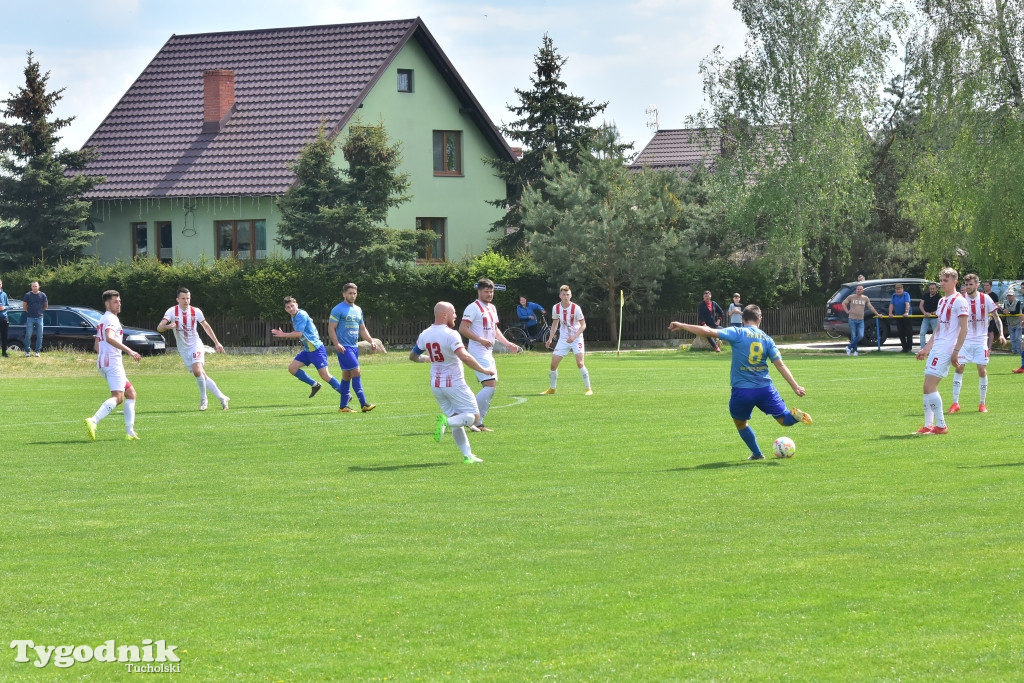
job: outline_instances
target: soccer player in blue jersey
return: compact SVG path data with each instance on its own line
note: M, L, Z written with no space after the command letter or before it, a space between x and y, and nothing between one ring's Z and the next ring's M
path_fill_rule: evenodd
M329 337L334 345L342 372L341 389L341 401L339 412L349 413L354 412L348 405L351 386L360 402L362 412L368 412L374 409L376 405L368 403L363 390L361 380L361 372L358 358L359 354L358 342L361 336L369 345L372 352L378 348L366 327L362 311L355 303L358 292L357 285L350 282L343 286L343 300L332 309L328 324Z
M759 460L764 458L749 423L754 407L773 417L784 427L798 423L811 424L812 420L808 414L796 408L788 409L772 383L769 371L768 360L773 364L798 396L805 396L805 389L797 383L783 360L772 338L760 329L761 311L756 305L747 305L742 312L742 326L719 329L677 322L670 323L669 330L682 330L698 336L719 338L730 343L732 352L730 413L742 439L751 450L750 460Z
M302 368L311 364L316 368L321 378L337 391L341 392L341 383L329 373L326 349L321 341L315 325L312 320L304 310L299 309L297 302L292 296L284 297L284 309L292 318L293 332L285 332L280 329L272 329L272 334L276 338L300 339L303 348L290 364L288 369L291 374L304 383L311 386L309 398L313 398L320 389L322 384L310 378Z

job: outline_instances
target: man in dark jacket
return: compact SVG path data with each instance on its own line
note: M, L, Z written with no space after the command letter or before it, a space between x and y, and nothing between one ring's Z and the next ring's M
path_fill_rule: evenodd
M697 306L698 324L706 326L713 329L718 329L724 317L724 312L720 305L712 300L712 296L710 291L703 292L703 301ZM716 352L721 352L720 343L717 337L707 337Z

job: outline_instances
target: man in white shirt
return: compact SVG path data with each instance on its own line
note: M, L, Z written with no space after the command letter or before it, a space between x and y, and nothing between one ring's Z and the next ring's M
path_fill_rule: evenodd
M1005 345L1006 341L1001 320L998 314L998 306L991 297L979 290L979 277L973 273L965 276L966 292L966 303L969 315L968 322L968 334L959 355L960 365L953 379L953 402L950 408L950 414L960 412L961 408L959 403L964 371L967 363L973 363L977 366L979 378L979 412L987 412L986 402L988 385L987 368L990 352L988 344L989 321L991 320L998 332L1000 345Z
M593 395L588 371L584 363L585 348L583 334L586 328L586 322L581 308L576 304L571 302L572 294L569 285L562 285L559 292L560 303L555 305L552 310L553 327L545 347L550 348L551 342L557 332L558 338L552 357L549 374L549 388L542 392L542 396L556 394L558 367L561 361L568 353L573 353L585 387L584 396Z
M479 418L477 400L465 381L462 363L470 366L478 375L491 376L495 374L494 366L485 367L466 350L459 333L455 331L456 310L452 304L441 301L434 306L434 324L421 333L409 356L411 361L431 363L430 382L431 390L441 410L435 422L434 440L439 442L447 428L451 427L452 436L466 463L483 462L471 451L465 428L473 425Z
M215 382L205 372L205 347L198 332L197 325L201 325L213 343L217 352L224 353L224 348L218 340L202 311L190 305L190 291L182 286L177 292L176 300L177 304L168 309L157 326L157 331L163 332L169 329L173 330L179 355L186 367L190 369L196 380L200 396L199 411L205 411L208 405L207 390L212 391L219 400L223 410L228 410L229 397L223 394Z
M928 343L916 355L918 360L927 358L923 388L923 397L925 425L916 432L923 435L948 433L943 412L942 400L937 388L941 379L947 375L951 364L959 374L963 372L964 364L961 360L960 353L968 333L968 310L965 297L957 292L958 273L955 269L946 267L942 270L940 276L940 286L944 296L940 299L936 313L936 329Z
M482 386L476 397L479 413L477 422L469 427L471 431L482 432L494 431L482 424L496 390L497 376L496 367L493 356L493 348L496 341L500 341L505 347L518 354L521 348L508 341L498 327L498 314L493 304L494 282L487 278L480 278L477 283L478 298L466 308L458 331L469 340L468 352L484 368L495 369L490 373L477 372L476 375Z
M96 441L96 425L119 405L124 404L125 439L131 441L139 439L134 429L136 394L134 387L127 379L121 355L125 352L137 362L141 360L141 355L123 344L123 330L118 318L121 308L120 293L114 290L107 290L102 294L105 310L97 329L97 335L94 342L98 355L97 366L100 373L107 381L111 397L104 401L93 416L84 420L90 440Z

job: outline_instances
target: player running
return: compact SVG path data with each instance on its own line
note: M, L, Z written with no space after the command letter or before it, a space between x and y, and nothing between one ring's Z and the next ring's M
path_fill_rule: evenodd
M788 409L775 387L770 376L768 364L769 359L798 396L803 397L807 391L795 381L791 372L783 361L773 339L759 328L762 317L760 307L748 304L742 311L742 327L714 328L677 322L670 322L669 330L683 330L695 335L724 340L730 344L732 355L731 379L732 392L729 404L729 410L741 438L751 451L750 460L761 460L765 457L757 445L755 434L749 424L754 407L771 416L781 425L788 426L798 423L811 424L812 419L810 415L796 408Z
M302 368L311 364L316 368L321 378L337 391L341 392L341 383L329 373L327 353L314 323L305 311L299 308L296 299L288 295L284 300L284 309L292 318L293 332L285 332L280 329L272 329L272 334L276 338L300 339L303 349L295 357L287 370L298 379L311 387L309 398L313 398L320 389L322 385L308 376Z
M352 282L343 285L343 300L331 310L328 327L329 337L334 345L342 372L340 412L347 413L355 412L348 406L351 386L360 402L362 412L372 411L376 406L367 402L362 386L358 343L360 336L369 344L372 351L377 350L377 346L365 325L362 309L355 304L358 293L358 287Z
M966 300L957 290L958 273L955 269L947 267L940 272L940 287L944 296L940 299L936 312L936 329L928 343L916 355L918 360L927 358L923 388L923 397L925 424L916 432L921 435L944 434L948 432L944 416L941 396L937 390L939 382L947 375L951 363L958 373L962 373L966 362L960 354L967 338L969 310Z
M481 367L493 369L493 372L476 372L477 377L482 387L476 396L478 408L478 420L469 428L473 432L489 432L494 431L483 424L483 420L488 411L496 389L497 379L496 366L493 355L493 348L496 341L500 341L504 346L517 354L521 349L516 345L508 341L498 327L498 313L492 302L494 294L494 282L487 278L480 278L477 283L478 298L466 308L459 329L460 334L469 340L468 347L469 354L478 361Z
M988 412L986 402L988 385L987 368L990 352L988 341L989 319L998 330L1000 346L1006 344L1002 323L998 313L998 306L988 294L979 291L979 277L974 273L965 275L966 294L965 299L969 315L967 335L958 356L959 363L953 379L953 400L949 413L953 414L962 411L959 401L966 364L971 363L976 364L979 378L979 412Z
M223 410L228 410L230 398L221 392L218 386L205 372L205 347L198 332L197 325L201 325L213 343L217 352L223 353L224 349L214 333L201 310L190 305L191 297L189 289L182 287L177 290L176 305L167 310L156 329L160 332L173 330L179 355L186 367L190 369L196 380L200 395L199 411L207 411L208 403L207 391L211 391L219 401Z
M124 404L124 421L126 433L125 440L131 441L139 439L134 429L136 394L134 387L127 379L121 354L126 353L137 362L141 360L141 355L123 344L123 330L118 318L121 308L121 300L119 292L109 289L102 294L105 310L97 327L95 346L98 353L97 366L100 373L107 382L111 397L103 402L92 418L86 418L85 423L90 440L95 441L97 424L108 415L119 405Z

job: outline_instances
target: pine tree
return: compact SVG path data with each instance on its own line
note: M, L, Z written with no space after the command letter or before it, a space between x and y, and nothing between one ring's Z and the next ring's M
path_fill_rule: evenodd
M90 203L81 198L83 194L104 181L104 177L88 177L79 173L98 154L92 149L73 151L56 148L61 138L56 134L72 122L73 118L51 118L64 90L48 91L49 72L42 74L30 50L25 71L25 86L2 101L4 118L16 123L0 122L0 264L10 267L25 266L33 261L48 264L81 256L83 249L96 238L97 233L83 226L89 218Z

